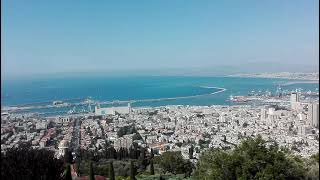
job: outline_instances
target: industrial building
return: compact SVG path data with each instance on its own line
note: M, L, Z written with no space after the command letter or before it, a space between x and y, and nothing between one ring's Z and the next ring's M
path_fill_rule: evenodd
M99 116L104 115L108 115L125 114L130 114L131 110L131 106L129 102L128 105L129 106L117 107L112 107L104 108L100 107L100 105L95 106L95 115Z

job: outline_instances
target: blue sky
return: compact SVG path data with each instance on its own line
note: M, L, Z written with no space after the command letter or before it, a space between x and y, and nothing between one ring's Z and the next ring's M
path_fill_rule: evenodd
M60 0L51 1L31 0L2 0L1 40L2 72L8 76L22 76L41 73L79 72L118 70L184 68L188 69L233 66L251 68L265 65L287 67L312 67L318 70L319 24L318 20L319 16L318 1L314 0L270 0L266 1L254 0L233 1L197 0L104 0L91 1L87 0L72 0L68 1Z

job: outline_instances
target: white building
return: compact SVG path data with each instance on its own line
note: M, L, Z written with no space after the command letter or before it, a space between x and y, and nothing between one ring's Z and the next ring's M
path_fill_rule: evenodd
M66 152L69 147L69 142L66 140L62 140L59 145L58 147L59 151L59 153L58 157L60 157L64 156Z
M264 121L267 117L267 112L265 108L261 108L261 116L260 114L261 121Z
M313 103L312 113L313 111L312 115L313 113L312 118L313 126L319 128L319 103L315 103L314 105Z
M47 139L42 139L41 141L40 139L39 146L40 144L40 148L42 148L46 147L47 141Z
M130 102L126 108L126 106L124 107L113 107L105 108L101 108L100 105L96 106L95 107L95 115L108 115L125 114L129 114L131 111L132 110L131 107Z
M299 94L297 93L291 93L290 101L291 105L291 109L293 110L297 110L298 106L300 105L299 100Z
M36 129L47 129L48 123L46 122L40 122L36 123Z
M125 136L115 139L114 144L114 148L117 150L121 148L121 147L129 149L132 145L133 140L132 139L132 135L123 135Z
M319 103L312 103L314 104L309 103L308 106L308 122L307 124L311 126L319 128Z

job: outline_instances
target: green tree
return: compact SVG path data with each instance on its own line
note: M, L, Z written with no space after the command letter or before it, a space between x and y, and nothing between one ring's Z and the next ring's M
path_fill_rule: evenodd
M315 154L310 157L311 162L312 161L319 162L319 152Z
M81 160L77 161L76 166L76 171L79 176L81 176L81 171L80 173L81 165L80 161Z
M89 178L90 180L94 180L95 178L94 177L93 164L90 160L89 169Z
M65 163L73 164L71 163L73 163L73 159L72 152L70 150L66 150L64 155L64 159Z
M66 167L66 173L65 174L66 180L72 180L72 178L70 164L67 164Z
M190 169L185 169L185 166L188 161L184 160L181 154L181 152L177 152L167 151L169 152L164 152L160 157L155 160L157 161L156 163L160 165L164 172L169 172L174 174L178 174L189 173Z
M162 175L161 174L159 179L161 180L165 180L165 177L164 179Z
M133 161L130 161L130 180L136 180L135 175L136 175L136 171L135 166Z
M150 164L150 174L153 175L155 174L154 169L153 159L152 161L151 159Z
M193 156L194 148L192 144L191 147L189 149L189 159L193 159Z
M135 133L137 134L133 135L132 140L142 140L143 139L141 135L139 133Z
M306 178L311 180L319 180L319 152L314 155L313 155L308 159L306 161L307 170L306 174Z
M109 179L111 180L115 180L115 176L114 172L113 163L114 162L110 161L109 166Z
M154 153L152 148L151 147L150 158L152 159L154 157Z
M21 179L23 176L23 179L36 179L57 180L62 179L61 175L65 169L64 170L63 160L55 158L54 153L55 152L44 149L35 149L31 148L31 144L27 143L28 144L22 143L16 148L12 148L7 150L5 154L1 152L1 179L6 179L10 180Z
M202 154L198 162L196 170L194 174L195 179L271 179L300 179L304 177L305 169L303 165L303 161L299 157L291 155L286 149L280 148L277 143L271 142L267 142L259 136L256 139L250 138L241 142L242 143L233 150L225 151L218 149L209 150Z
M146 150L145 148L141 148L140 151L140 155L138 160L139 164L141 170L145 170L147 165L148 165L148 161L146 157Z

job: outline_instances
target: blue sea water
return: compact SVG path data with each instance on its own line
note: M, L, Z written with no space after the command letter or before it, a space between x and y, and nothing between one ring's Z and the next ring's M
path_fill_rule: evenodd
M198 105L229 104L226 100L231 95L245 95L251 90L260 91L275 91L278 84L288 82L291 80L277 79L255 78L225 77L186 77L164 76L108 76L100 75L98 76L90 76L86 77L82 76L68 77L43 77L28 79L2 80L1 101L2 106L10 106L29 103L42 102L51 102L57 100L91 97L95 100L102 101L124 100L147 99L164 98L183 97L210 93L218 91L220 89L208 88L204 88L201 86L207 86L225 88L226 91L216 94L191 98L150 102L136 103L135 106L148 106L175 105L179 104L184 105ZM297 88L302 88L305 90L314 90L319 87L319 84L295 84L284 87L289 90Z

